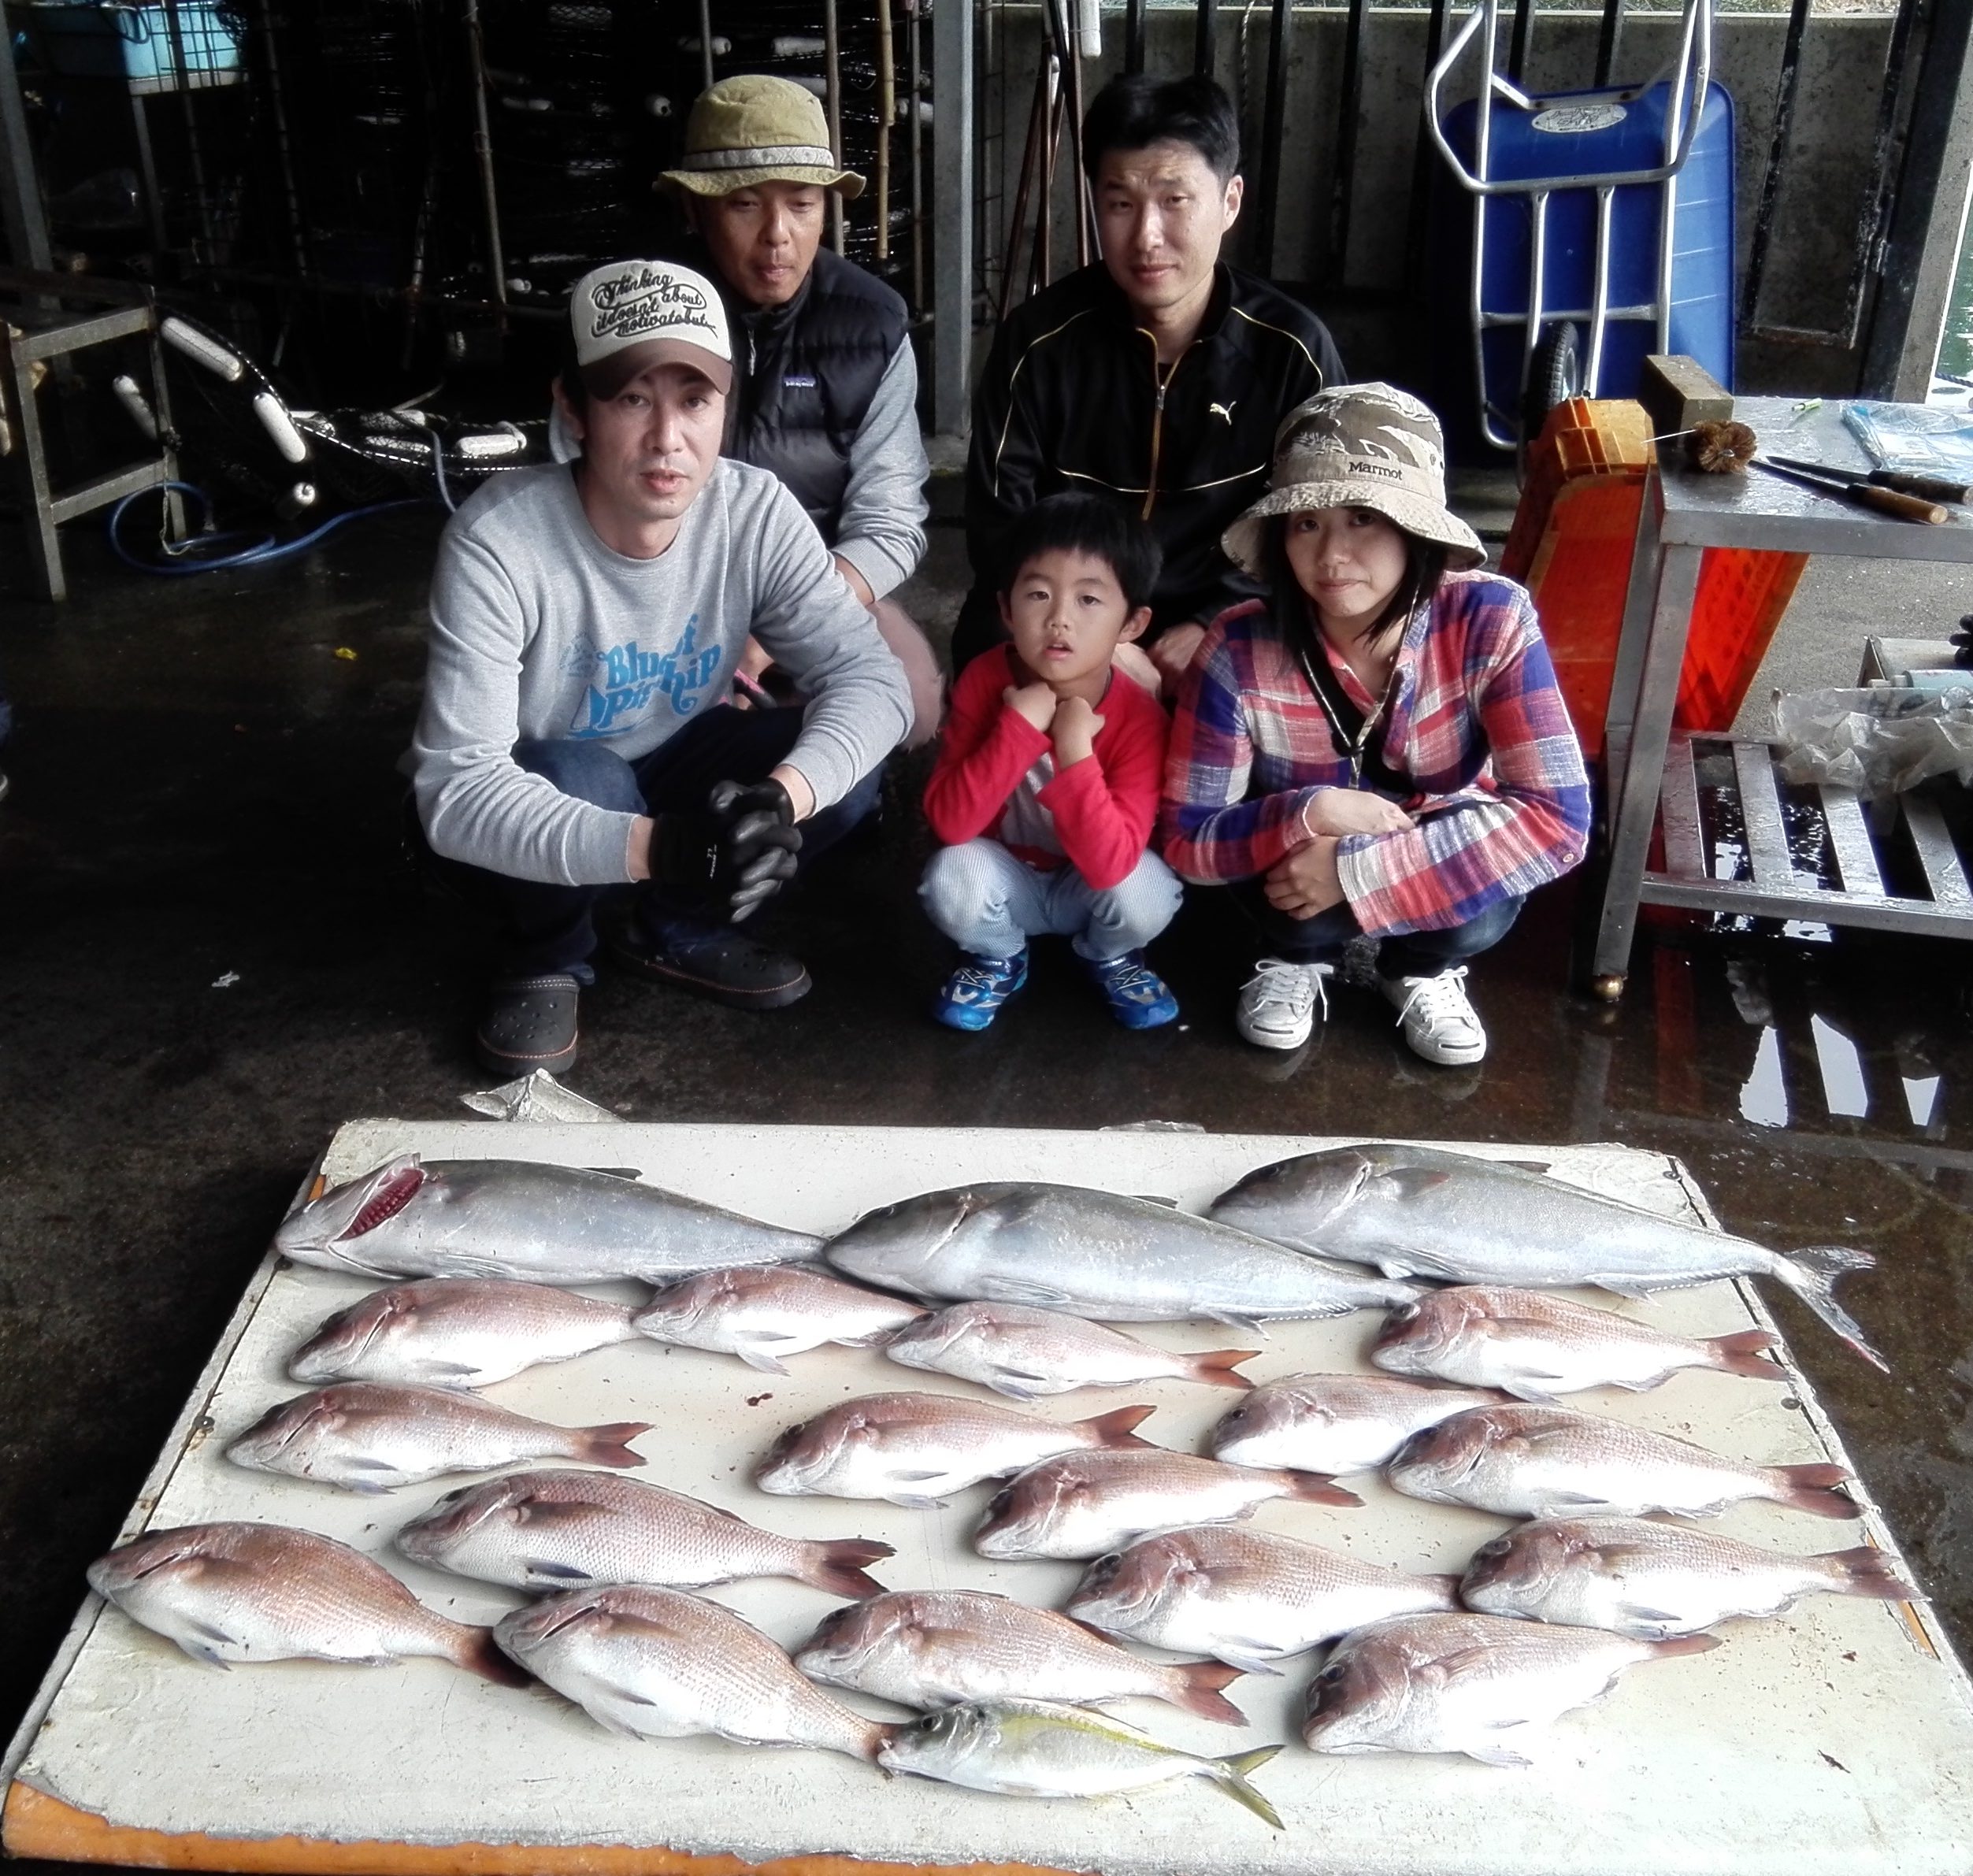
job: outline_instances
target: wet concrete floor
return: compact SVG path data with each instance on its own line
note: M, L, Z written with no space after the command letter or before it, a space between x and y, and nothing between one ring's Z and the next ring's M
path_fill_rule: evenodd
M340 1122L368 1114L456 1118L460 1094L484 1084L465 1047L477 988L474 937L452 907L427 900L399 858L400 752L417 703L434 517L412 513L365 524L293 567L180 581L125 577L72 529L76 599L61 610L22 602L19 569L0 563L0 655L19 714L0 832L0 1547L8 1589L0 1728L23 1711L83 1592L83 1566L109 1541L296 1185ZM1671 924L1637 951L1627 1000L1610 1010L1565 993L1571 892L1545 894L1473 980L1493 1045L1478 1069L1434 1070L1407 1055L1373 992L1344 988L1318 1040L1287 1058L1243 1045L1229 1019L1249 952L1208 908L1191 909L1159 951L1187 1014L1174 1030L1137 1036L1116 1029L1063 956L1044 955L1032 987L986 1035L957 1037L925 1015L948 955L917 913L911 888L925 841L910 812L922 762L894 774L883 827L821 873L773 927L810 963L816 989L792 1010L744 1016L608 973L585 1002L586 1053L572 1084L630 1119L1083 1128L1155 1119L1228 1130L1543 1142L1610 1140L1682 1155L1728 1228L1779 1246L1841 1241L1881 1259L1845 1296L1895 1370L1875 1374L1783 1295L1770 1298L1964 1653L1973 1648L1973 1056L1967 1024L1973 951L1941 943L1714 935ZM956 531L935 529L934 583L907 595L928 618L950 617Z

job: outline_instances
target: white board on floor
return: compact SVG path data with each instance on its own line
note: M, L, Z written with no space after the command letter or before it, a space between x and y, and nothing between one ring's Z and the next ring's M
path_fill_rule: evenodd
M1279 1834L1199 1780L1099 1803L1004 1799L903 1778L822 1752L747 1749L708 1738L658 1743L614 1737L548 1691L500 1689L430 1659L369 1670L297 1663L217 1672L93 1603L17 1751L18 1785L124 1830L233 1841L280 1838L408 1845L647 1846L751 1862L821 1852L903 1865L1022 1864L1118 1876L1659 1876L1965 1875L1973 1859L1973 1695L1923 1611L1824 1596L1778 1622L1730 1624L1719 1650L1634 1669L1604 1701L1564 1718L1532 1770L1501 1770L1455 1758L1317 1756L1296 1729L1313 1663L1233 1685L1251 1724L1237 1730L1146 1702L1118 1710L1177 1745L1211 1754L1288 1742L1257 1778L1287 1822ZM1053 1178L1203 1205L1247 1170L1330 1140L1188 1133L370 1122L340 1130L324 1167L336 1182L402 1151L634 1169L652 1182L789 1225L828 1233L875 1204L973 1179ZM794 1359L790 1377L765 1376L729 1357L635 1343L537 1370L487 1390L502 1405L569 1423L647 1418L643 1476L796 1535L882 1538L898 1552L876 1572L893 1587L976 1587L1059 1607L1080 1566L982 1561L967 1541L992 1488L974 1488L935 1513L830 1499L771 1499L750 1484L750 1466L782 1427L852 1395L899 1388L985 1392L889 1363L879 1351L827 1348ZM373 1285L315 1270L271 1265L254 1283L131 1529L235 1518L304 1525L380 1556L431 1604L465 1621L491 1622L521 1597L405 1563L390 1538L459 1479L369 1498L237 1469L221 1456L227 1440L286 1396L285 1359L322 1318ZM1783 1385L1692 1371L1644 1396L1601 1391L1575 1403L1767 1464L1842 1457L1799 1375ZM1370 1477L1361 1510L1272 1503L1256 1523L1411 1570L1455 1571L1508 1520L1404 1499ZM1463 1147L1550 1163L1556 1176L1671 1214L1701 1215L1674 1162L1632 1149ZM1233 1393L1175 1381L1037 1403L1029 1411L1074 1418L1133 1400L1156 1403L1146 1436L1193 1451ZM1375 1317L1275 1327L1251 1376L1362 1368ZM1814 1551L1890 1539L1875 1515L1848 1526L1756 1503L1728 1514L1718 1528L1773 1547ZM1767 1321L1751 1294L1723 1282L1623 1307L1674 1331L1712 1334ZM758 1581L710 1592L787 1645L800 1642L835 1602L803 1585ZM1219 1325L1133 1325L1169 1347L1204 1350L1242 1340Z

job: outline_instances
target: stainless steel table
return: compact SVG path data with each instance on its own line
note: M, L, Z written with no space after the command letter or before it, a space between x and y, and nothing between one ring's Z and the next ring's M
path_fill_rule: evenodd
M1644 495L1606 722L1604 770L1607 826L1602 882L1586 942L1588 988L1609 1001L1622 995L1640 903L1973 937L1973 886L1934 800L1919 792L1867 812L1847 789L1817 790L1834 884L1804 868L1791 848L1770 746L1760 740L1673 733L1672 722L1703 551L1714 546L1973 565L1973 513L1955 507L1945 526L1899 521L1769 474L1705 476L1677 469L1651 473ZM1864 470L1873 465L1830 401L1804 414L1787 399L1745 399L1737 409L1767 451ZM1710 766L1739 796L1751 877L1715 879L1699 813L1700 779ZM1892 892L1886 884L1882 843L1910 843L1930 896ZM1663 870L1647 869L1652 832L1662 815L1666 858Z

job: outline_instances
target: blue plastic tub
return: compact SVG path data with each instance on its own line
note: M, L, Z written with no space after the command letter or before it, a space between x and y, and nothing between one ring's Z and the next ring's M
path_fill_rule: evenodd
M1658 294L1662 190L1675 188L1669 337L1662 345L1651 321L1613 319L1608 324L1599 376L1587 395L1634 396L1643 358L1661 350L1689 355L1730 387L1734 364L1734 109L1727 92L1712 84L1686 165L1671 184L1623 184L1614 192L1608 302L1611 309L1653 303ZM1509 180L1649 171L1663 165L1669 86L1661 82L1645 88L1600 91L1541 98L1533 112L1494 105L1489 179ZM1430 316L1435 359L1434 391L1451 433L1471 447L1480 441L1470 305L1474 199L1441 164L1435 172ZM1572 313L1585 344L1595 269L1596 191L1559 186L1549 197L1541 298L1545 323ZM1487 198L1482 307L1487 313L1522 315L1527 311L1532 210L1527 195ZM1513 324L1490 328L1485 334L1485 398L1510 424L1519 411L1525 328ZM1444 124L1448 140L1470 167L1477 106L1470 101L1450 112Z

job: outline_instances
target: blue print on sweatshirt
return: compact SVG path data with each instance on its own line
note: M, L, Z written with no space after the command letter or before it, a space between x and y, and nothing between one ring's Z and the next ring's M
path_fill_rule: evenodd
M662 653L644 651L634 638L594 654L593 663L601 669L588 689L569 732L572 740L595 739L619 732L662 695L681 717L695 710L724 662L724 647L717 642L701 648L697 641L698 615L694 614L672 648Z

